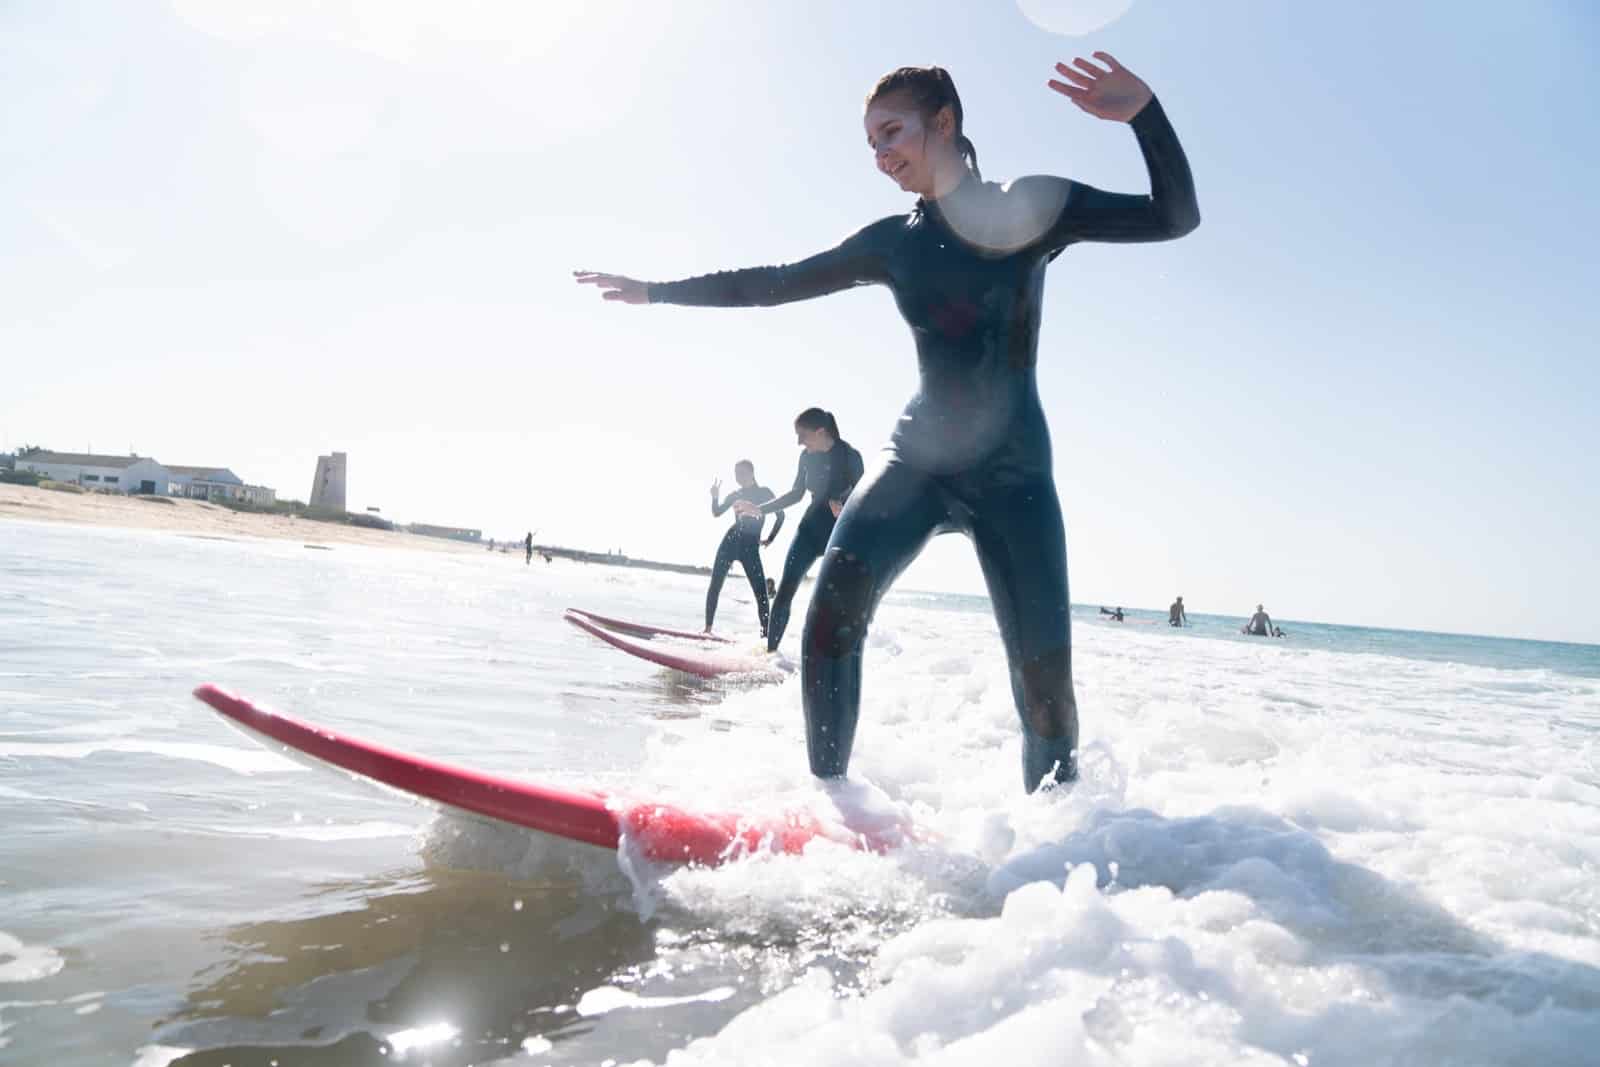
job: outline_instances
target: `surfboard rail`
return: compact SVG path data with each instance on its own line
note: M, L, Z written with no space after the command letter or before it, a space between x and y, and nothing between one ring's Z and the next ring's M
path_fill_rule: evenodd
M695 812L675 805L642 801L597 791L580 791L544 786L452 765L346 735L261 706L211 683L193 690L199 700L270 747L281 748L427 800L564 839L615 850L627 835L645 858L659 863L717 866L759 851L796 854L821 837L861 850L883 852L918 836L914 827L878 826L863 832L820 820L810 812L789 812L758 818L722 813Z
M564 614L565 621L608 644L647 662L707 679L736 675L759 676L780 679L786 673L764 657L755 655L741 655L736 652L690 647L679 648L663 643L640 641L597 624L586 613L569 610Z
M734 640L725 636L703 632L694 632L654 626L606 616L578 608L566 608L566 614L583 617L600 628L648 640L657 637L666 637L733 645Z

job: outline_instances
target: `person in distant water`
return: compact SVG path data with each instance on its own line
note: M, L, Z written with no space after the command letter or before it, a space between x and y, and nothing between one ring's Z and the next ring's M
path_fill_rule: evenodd
M841 439L833 414L813 406L798 414L794 426L798 442L802 447L795 483L788 493L759 507L742 503L736 506L741 514L759 515L779 512L799 502L809 490L813 497L793 536L773 603L767 633L769 652L776 651L787 626L792 601L807 571L827 548L838 516L865 469L859 451Z
M1109 610L1102 606L1099 608L1100 614L1108 616L1114 621L1120 622L1124 621L1124 614L1123 609L1119 606L1113 610Z
M766 585L769 601L776 597L776 581L769 576L766 581Z
M752 461L745 459L737 462L733 472L740 488L720 499L720 478L711 485L711 509L714 517L719 517L731 507L736 509L736 518L719 545L714 562L705 606L705 632L711 632L723 583L734 560L739 560L755 596L762 635L767 635L769 614L767 583L760 556L760 548L775 538L784 521L781 511L765 543L760 539L764 520L759 511L753 518L738 509L740 504L762 505L775 497L771 490L756 483Z
M1275 628L1269 616L1264 610L1262 605L1258 604L1254 613L1247 624L1242 629L1243 633L1253 636L1279 636L1273 632Z
M532 532L528 531L524 541L525 549L525 565L531 565L531 561L533 554L533 549Z
M1169 608L1169 626L1181 627L1186 625L1187 619L1182 596L1178 596Z
M608 302L729 307L774 306L872 284L888 287L913 339L920 384L901 414L882 459L851 498L825 551L802 642L802 693L811 771L821 779L846 776L859 716L863 655L871 617L885 592L934 535L959 531L972 539L1002 637L1021 734L1024 789L1077 778L1078 713L1073 691L1065 532L1036 370L1047 267L1071 246L1087 242L1151 242L1178 239L1199 226L1199 212L1190 168L1173 127L1149 86L1111 55L1057 64L1048 88L1093 117L1129 125L1150 177L1148 191L1116 195L1068 178L1036 174L1005 183L984 181L952 76L942 67L902 67L882 76L864 100L863 131L878 171L915 200L909 211L876 220L828 250L789 265L734 270L656 284L602 272L576 271L576 282L598 286ZM1161 301L1117 262L1094 258L1083 266L1151 313ZM1028 119L1027 144L1055 138L1054 130ZM795 216L793 196L774 198L775 210Z

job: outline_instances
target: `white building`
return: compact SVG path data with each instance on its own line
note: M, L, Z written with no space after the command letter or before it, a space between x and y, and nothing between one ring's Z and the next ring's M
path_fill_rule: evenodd
M81 485L89 489L104 489L129 493L169 494L175 477L168 468L148 457L63 453L40 451L16 458L16 470L30 471L50 480Z
M248 485L227 468L164 465L147 457L60 453L41 451L17 457L16 468L22 471L32 471L50 480L81 485L85 488L147 494L180 496L212 501L240 502L270 508L276 501L275 490L262 486Z
M173 494L216 502L236 502L269 508L276 500L275 490L262 486L248 485L228 468L174 465L169 468L174 476Z

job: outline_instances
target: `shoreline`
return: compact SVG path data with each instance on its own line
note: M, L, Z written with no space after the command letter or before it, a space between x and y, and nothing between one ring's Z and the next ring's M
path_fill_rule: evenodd
M0 483L0 518L84 526L151 530L221 539L256 539L298 542L312 548L330 548L339 545L455 553L481 553L486 545L297 517L291 514L237 511L204 501L172 497L143 497L104 493L73 493L37 487Z

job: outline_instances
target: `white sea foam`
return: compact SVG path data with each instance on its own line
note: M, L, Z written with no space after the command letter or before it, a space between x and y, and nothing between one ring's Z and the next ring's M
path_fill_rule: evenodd
M666 1059L667 1064L1030 1063L1167 1063L1584 1063L1600 1035L1600 787L1592 765L1598 715L1587 682L1561 676L1079 627L1075 664L1084 725L1083 778L1073 790L1023 798L1008 679L987 619L887 611L869 647L868 684L852 772L939 836L932 844L877 857L818 843L803 855L661 874L651 888L681 924L684 914L736 938L816 944L818 958L864 961L866 974L841 987L836 967L817 967L800 981ZM648 746L645 772L685 802L799 805L818 795L795 756L802 743L793 684L729 697L723 734L674 723ZM1551 710L1587 724L1576 735L1550 727Z
M47 945L29 944L4 931L0 931L0 983L21 983L35 981L53 976L65 966L65 961L57 950Z
M145 754L170 759L196 761L211 764L244 774L302 771L299 765L279 755L257 749L236 748L202 743L166 741L121 737L73 743L50 743L19 741L0 741L0 757L23 757L65 760L80 760L102 752Z

